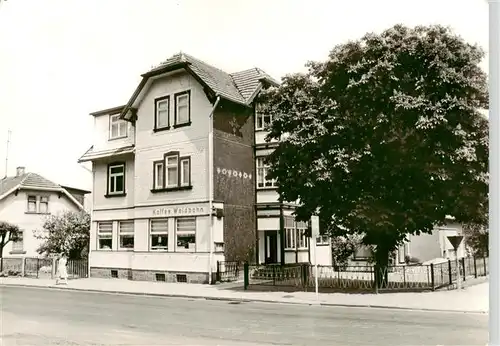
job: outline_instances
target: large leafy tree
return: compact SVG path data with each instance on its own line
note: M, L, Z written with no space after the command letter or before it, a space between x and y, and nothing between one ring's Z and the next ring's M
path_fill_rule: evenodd
M0 271L4 270L3 269L3 249L9 242L13 242L18 240L21 236L21 232L18 226L4 221L0 221Z
M334 266L340 269L343 269L347 267L349 263L349 261L359 248L362 244L362 236L355 234L357 235L343 236L336 236L331 238L331 243L332 257L334 264Z
M38 253L47 255L64 254L70 259L79 259L87 257L89 248L90 230L90 215L83 211L79 212L67 211L57 215L52 215L47 218L43 225L43 230L38 230L34 232L37 239L43 240L43 242L37 250Z
M487 257L489 254L489 230L487 225L472 223L467 224L463 225L465 240L467 246L475 257Z
M356 234L363 235L363 242L374 246L374 259L379 269L378 284L383 284L390 254L411 234L430 233L436 225L443 225L448 214L461 223L484 223L484 209L487 205L488 177L488 121L479 111L488 107L486 75L478 66L485 53L477 46L468 44L449 29L439 26L409 28L398 24L380 34L368 34L359 40L336 46L325 62L308 62L308 73L285 76L281 85L262 94L261 100L274 119L267 140L281 139L280 145L268 159L271 166L269 177L277 179L279 193L285 201L301 201L295 212L298 220L309 220L312 214L318 214L326 232L333 236Z

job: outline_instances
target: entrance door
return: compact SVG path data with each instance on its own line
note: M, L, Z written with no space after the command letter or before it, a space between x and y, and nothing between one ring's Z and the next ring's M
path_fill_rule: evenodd
M266 231L265 234L265 263L268 264L274 264L278 262L277 256L278 246L277 235L277 231Z

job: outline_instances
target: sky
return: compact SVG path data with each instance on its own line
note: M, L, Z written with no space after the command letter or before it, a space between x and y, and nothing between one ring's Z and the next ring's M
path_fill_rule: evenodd
M359 38L368 32L380 32L398 23L409 25L440 24L450 26L469 43L479 43L487 52L488 38L488 6L485 0L361 0L351 1L329 0L134 0L10 0L0 3L0 177L4 177L8 129L11 133L8 154L8 175L14 175L17 166L24 166L28 172L35 172L59 184L91 190L93 176L76 161L93 143L93 119L89 112L126 104L140 80L140 74L174 54L183 51L229 72L258 66L277 79L289 73L305 71L304 64L310 60L324 60L335 45ZM481 66L487 71L487 60Z

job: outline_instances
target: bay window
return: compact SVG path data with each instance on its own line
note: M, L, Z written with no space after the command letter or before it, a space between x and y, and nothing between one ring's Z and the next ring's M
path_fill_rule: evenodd
M274 188L276 185L275 181L276 180L267 178L270 166L265 162L265 157L257 157L256 161L257 181L257 187L260 188Z
M303 250L308 249L309 245L309 238L307 235L307 231L308 227L306 222L296 222L293 217L285 216L284 219L285 241L285 249L290 250Z
M255 129L258 130L265 130L267 126L271 124L272 120L272 116L264 111L262 106L257 105L256 110L255 118L256 120Z

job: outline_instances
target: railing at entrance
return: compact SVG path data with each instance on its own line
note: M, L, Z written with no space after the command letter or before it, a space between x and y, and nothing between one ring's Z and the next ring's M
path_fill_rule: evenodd
M232 261L217 261L216 282L232 282L244 279L243 278L243 268L244 266L242 262Z

